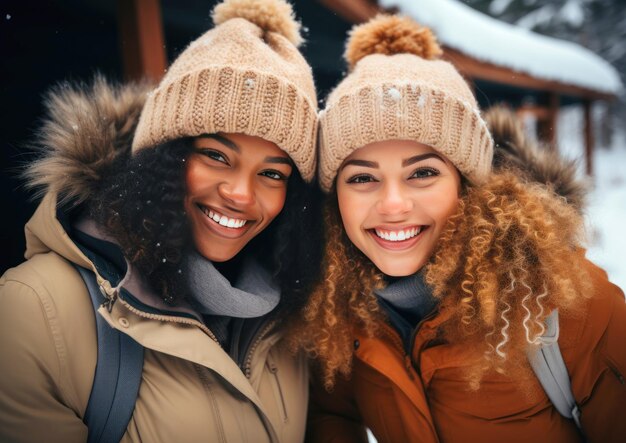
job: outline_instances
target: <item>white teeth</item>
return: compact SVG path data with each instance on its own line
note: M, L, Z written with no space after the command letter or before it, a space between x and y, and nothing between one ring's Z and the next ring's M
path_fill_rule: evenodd
M374 230L377 236L386 240L391 241L404 241L414 237L421 232L421 227L420 227L397 231L389 231L377 229Z
M238 219L232 218L228 218L227 216L221 215L211 210L207 210L206 208L203 208L203 212L210 218L222 226L225 226L229 228L241 228L246 224L247 220Z

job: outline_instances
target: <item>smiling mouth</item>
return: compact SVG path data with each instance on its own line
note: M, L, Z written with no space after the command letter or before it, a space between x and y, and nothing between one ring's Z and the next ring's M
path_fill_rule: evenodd
M232 229L240 229L244 227L248 221L248 220L233 218L227 216L219 213L202 205L198 204L199 209L211 220L220 226Z
M374 228L375 229L370 230L380 239L392 242L401 242L409 240L415 237L421 233L426 227L422 226L416 226L400 230L390 230Z

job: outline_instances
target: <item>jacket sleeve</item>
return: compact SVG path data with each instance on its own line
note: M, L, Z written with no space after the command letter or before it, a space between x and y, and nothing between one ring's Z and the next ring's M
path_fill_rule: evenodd
M316 442L323 443L366 443L368 439L364 424L363 425L352 391L352 383L338 375L334 387L330 393L326 390L319 379L313 376L311 383L310 401L306 437L306 442L312 443Z
M571 373L572 379L572 388L581 411L581 419L583 430L589 442L614 442L623 441L626 431L626 307L623 291L609 282L605 272L596 266L590 264L588 271L594 286L594 293L588 304L588 310L575 347L581 352Z
M66 381L68 371L58 350L64 349L54 321L54 305L44 301L32 287L21 282L3 278L0 285L0 441L21 442L45 441L50 442L85 442L87 437L87 428L79 417L76 407L71 405L71 389Z

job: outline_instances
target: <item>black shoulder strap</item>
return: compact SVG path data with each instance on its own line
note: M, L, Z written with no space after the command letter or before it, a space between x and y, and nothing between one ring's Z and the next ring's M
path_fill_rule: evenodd
M143 347L130 337L111 327L97 312L104 299L94 273L84 268L76 266L88 289L93 306L96 320L98 349L96 370L89 400L83 421L88 427L88 443L100 443L119 442L126 430L134 409L143 371Z

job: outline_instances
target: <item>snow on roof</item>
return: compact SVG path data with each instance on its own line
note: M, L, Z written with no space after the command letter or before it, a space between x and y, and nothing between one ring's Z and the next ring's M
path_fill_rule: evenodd
M421 24L430 27L436 34L441 43L474 58L525 73L541 79L550 80L612 94L618 93L622 87L620 77L616 69L606 61L591 51L577 44L537 34L525 29L511 25L490 17L456 0L378 0L381 7L388 8L395 7Z

